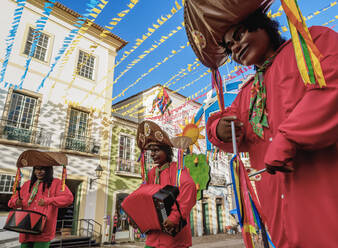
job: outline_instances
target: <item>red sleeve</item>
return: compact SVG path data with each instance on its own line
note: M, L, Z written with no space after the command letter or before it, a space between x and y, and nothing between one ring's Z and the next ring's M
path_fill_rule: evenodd
M337 51L338 37L337 33L327 28L317 27L312 29L311 34L319 36L314 39L316 44L323 56L321 63L327 86L323 88L319 88L319 86L309 88L285 121L279 126L279 131L269 147L265 157L265 164L276 166L281 166L291 160L295 155L297 148L308 150L314 150L324 148L328 146L336 144L338 139L338 114L337 110L338 102L338 72L337 67L338 55ZM302 85L302 81L298 80L296 83Z
M179 194L177 198L177 202L178 202L183 219L187 220L190 216L190 212L196 202L197 193L195 184L189 173L185 168L182 172L181 179L181 184L179 188ZM172 208L172 210L168 218L171 221L175 224L179 224L180 216L180 215L177 209L177 208L175 203Z
M52 197L46 198L44 199L46 204L49 205L53 205L56 207L61 207L61 208L69 206L73 201L73 195L67 186L66 185L64 191L61 190L62 186L61 180L56 180L54 179L53 183L54 185L52 186L56 187L55 191L55 195Z
M14 195L12 195L12 196L8 203L8 207L11 208L17 208L16 203L16 202L18 198L18 192ZM21 188L20 193L22 199L24 198L23 195L27 193L24 193L29 191L29 187L30 181L26 181L28 182L25 182ZM24 199L23 201L23 205L25 208L27 204Z
M240 120L241 118L239 108L239 104L242 93L243 92L240 92L232 104L231 107L225 108L227 109L223 112L218 112L212 115L208 118L206 129L207 129L207 135L210 142L215 146L223 150L223 151L233 153L233 147L232 142L225 143L218 138L216 133L216 129L220 119L223 117L228 116L235 116ZM246 129L242 128L242 132L243 134L240 139L240 140L237 145L240 152L244 152L248 151L248 150L245 143L245 130ZM244 122L243 120L240 122Z

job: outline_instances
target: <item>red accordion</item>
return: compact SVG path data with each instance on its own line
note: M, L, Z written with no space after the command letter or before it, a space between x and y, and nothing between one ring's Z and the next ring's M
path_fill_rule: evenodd
M123 209L127 214L136 224L142 233L145 233L152 230L160 230L167 233L172 236L176 236L177 232L170 233L166 232L162 224L165 219L170 215L171 209L174 203L177 203L178 211L180 212L178 204L176 200L179 193L179 189L175 186L167 185L164 187L160 185L156 184L143 184L135 191L131 194L123 201L121 205ZM181 218L178 232L186 225L186 221Z

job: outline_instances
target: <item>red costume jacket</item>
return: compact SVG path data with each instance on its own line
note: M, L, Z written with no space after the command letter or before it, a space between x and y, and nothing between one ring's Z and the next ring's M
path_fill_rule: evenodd
M269 231L276 247L281 248L290 247L310 248L320 247L333 248L338 246L338 209L338 154L337 150L338 130L338 72L337 68L338 54L338 34L330 29L322 27L311 27L310 31L314 41L323 56L321 63L327 86L323 88L315 86L306 87L301 79L296 63L293 45L289 40L280 49L272 64L264 74L264 83L266 87L269 128L264 128L265 138L261 139L254 133L249 122L250 91L253 80L249 81L242 89L231 106L223 113L218 113L209 117L207 125L207 132L209 140L215 145L228 152L232 152L232 144L220 141L216 135L216 128L220 117L228 115L236 115L240 121L244 123L242 130L243 134L239 143L239 150L250 154L251 166L258 170L265 168L265 165L281 166L286 163L294 168L294 172L287 174L279 173L272 175L266 173L262 174L262 180L256 183L258 194L264 214L267 218Z
M187 225L174 237L160 231L151 231L148 235L147 233L146 245L153 247L160 248L184 248L188 247L192 245L192 240L190 222L190 212L196 202L196 186L188 171L184 169L181 176L181 183L179 189L179 194L177 198L177 202L179 203L181 213L183 218L187 220ZM169 167L163 170L160 174L160 185L171 185L176 186L176 180L177 170L176 163L172 162ZM178 224L180 219L180 215L175 205L174 205L170 214L168 217L173 223ZM148 184L154 184L155 178L155 167L148 173Z
M23 203L22 210L30 210L34 211L39 212L47 216L47 220L42 234L37 235L25 234L21 233L19 237L20 243L33 242L46 242L50 241L55 237L57 216L58 214L58 208L68 207L73 201L73 196L67 186L65 186L65 190L61 191L61 179L54 179L49 189L46 187L43 193L43 183L40 183L38 191L32 203L28 207L28 202L30 195L29 188L30 180L24 183L21 189L20 193ZM17 208L16 203L18 196L12 197L8 203L9 208ZM45 202L45 206L39 206L38 203L41 198L43 198Z

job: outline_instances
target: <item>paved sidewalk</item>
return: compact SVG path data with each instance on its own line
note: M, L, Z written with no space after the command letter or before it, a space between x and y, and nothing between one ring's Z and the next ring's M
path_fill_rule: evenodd
M193 237L193 243L192 248L245 248L242 238L240 234L238 235L218 234L216 235L210 235L198 237ZM137 248L144 247L144 242L120 242L114 245L105 245L101 247L105 248Z

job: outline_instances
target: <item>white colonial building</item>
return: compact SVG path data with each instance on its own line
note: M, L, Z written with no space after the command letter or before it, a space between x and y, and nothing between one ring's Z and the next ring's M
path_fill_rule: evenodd
M27 0L22 11L15 0L3 0L0 12L1 19L0 36L0 68L4 77L0 84L0 229L4 225L8 212L7 202L10 198L16 170L16 161L22 152L29 149L64 152L68 158L68 174L66 183L74 195L74 204L68 209L60 210L59 219L68 219L69 233L79 224L79 219L88 219L94 231L100 237L100 230L105 228L108 174L109 168L110 124L112 89L115 59L119 50L127 44L124 40L88 20L96 16L91 14L86 21L77 13L56 2L49 16L44 13L44 0ZM16 233L1 231L0 240L18 237ZM33 56L29 57L30 50L38 33L39 39ZM100 167L104 170L100 179L96 179L95 169ZM24 181L29 179L31 170L23 170ZM55 167L54 176L60 177L61 169ZM13 18L20 13L19 22L14 23ZM41 25L45 21L44 29L35 32ZM68 231L64 227L63 234ZM13 39L8 39L11 35Z

